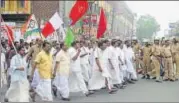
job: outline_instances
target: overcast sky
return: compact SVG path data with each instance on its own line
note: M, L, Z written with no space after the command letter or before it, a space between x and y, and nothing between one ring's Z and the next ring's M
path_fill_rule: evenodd
M132 12L137 13L137 15L149 14L154 17L155 17L157 21L160 25L161 26L161 30L162 31L158 32L158 36L163 36L164 34L164 30L167 29L168 29L168 25L170 22L174 22L178 20L179 20L179 1L126 1L127 4L132 11Z

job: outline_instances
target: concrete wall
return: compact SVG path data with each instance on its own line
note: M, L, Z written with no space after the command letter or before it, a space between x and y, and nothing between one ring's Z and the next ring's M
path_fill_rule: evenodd
M37 1L33 0L31 6L32 4L32 14L36 14L35 15L38 22L41 21L38 19L47 19L47 20L57 11L59 11L59 3L61 2L57 1Z

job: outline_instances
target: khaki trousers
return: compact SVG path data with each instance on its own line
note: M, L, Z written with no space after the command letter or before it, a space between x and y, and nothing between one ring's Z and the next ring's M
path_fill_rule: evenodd
M154 57L153 56L152 61L154 67L154 71L153 69L152 72L155 71L155 74L157 81L160 77L160 63L158 59L156 58L158 57Z
M173 65L172 57L168 58L165 58L164 61L164 66L165 72L164 79L172 79L173 81L174 78Z

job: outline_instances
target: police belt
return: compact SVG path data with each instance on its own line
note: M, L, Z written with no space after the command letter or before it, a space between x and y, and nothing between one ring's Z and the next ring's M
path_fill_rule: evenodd
M160 57L160 55L154 55L154 57Z
M173 56L167 56L164 58L171 58Z

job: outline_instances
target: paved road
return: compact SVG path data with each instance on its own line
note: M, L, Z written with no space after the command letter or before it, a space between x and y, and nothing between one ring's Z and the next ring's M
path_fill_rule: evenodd
M82 93L72 93L71 96L71 102L179 102L179 81L175 82L169 82L157 83L153 80L140 80L133 84L127 85L126 89L122 90L120 90L115 94L108 94L106 90L101 90L97 92L89 97L85 97ZM55 101L62 101L58 98L55 98ZM5 94L1 92L1 97ZM36 101L40 101L39 97L37 98L38 100ZM3 91L5 92L5 88ZM1 100L2 102L2 99Z

